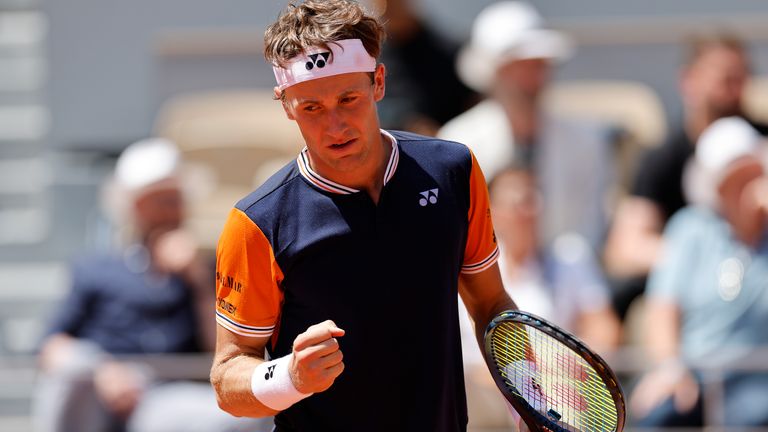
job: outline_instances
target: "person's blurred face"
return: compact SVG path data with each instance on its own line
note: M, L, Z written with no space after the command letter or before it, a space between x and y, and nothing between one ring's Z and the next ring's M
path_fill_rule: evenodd
M523 171L509 171L501 174L493 181L490 193L490 206L495 229L500 241L507 247L517 250L523 250L528 253L534 253L537 245L537 225L541 204L541 198L532 175Z
M500 94L520 96L527 99L536 99L543 91L546 87L550 79L551 73L551 64L549 59L525 59L506 62L499 67L496 72L495 87Z
M753 222L755 218L761 217L759 201L761 197L754 193L754 185L761 180L764 172L761 162L757 157L747 156L734 161L729 167L727 172L719 185L718 190L721 211L727 220L733 224L740 225Z
M686 108L691 108L697 110L705 110L716 118L740 114L744 88L749 76L747 60L742 52L722 46L717 46L710 48L701 54L699 58L683 72L681 87Z
M287 116L296 121L308 148L313 168L321 174L332 172L351 172L370 162L370 150L381 141L376 103L384 97L384 67L380 64L374 73L373 84L368 73L351 73L332 76L303 82L285 89L283 103Z
M170 187L152 188L142 192L136 197L134 207L134 218L137 230L144 239L148 239L173 230L180 228L183 222L184 216L184 205L181 191L176 187Z

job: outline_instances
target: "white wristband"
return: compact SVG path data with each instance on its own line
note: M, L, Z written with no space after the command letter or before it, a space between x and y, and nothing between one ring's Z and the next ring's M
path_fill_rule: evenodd
M266 406L277 411L281 411L286 409L301 400L312 395L299 392L294 386L289 373L289 368L293 355L289 355L263 363L256 367L251 378L251 389L255 397Z

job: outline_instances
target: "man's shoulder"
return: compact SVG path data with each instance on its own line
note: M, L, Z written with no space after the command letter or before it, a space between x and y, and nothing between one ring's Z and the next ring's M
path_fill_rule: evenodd
M463 145L451 140L438 137L426 136L411 132L392 130L388 131L394 137L395 137L401 149L409 150L415 147L444 148L448 148L446 149L467 147Z
M471 161L469 148L462 143L439 138L421 135L409 132L397 131L387 131L396 138L400 150L403 154L416 160L423 165L466 163Z
M142 261L134 247L138 248L140 246L129 246L123 250L117 251L99 250L101 251L91 251L78 256L72 260L69 267L69 271L74 282L81 288L88 287L99 290L107 289L112 286L111 282L116 278L124 277L129 271L127 261L129 260L140 265Z
M123 258L119 251L91 251L83 254L73 259L71 265L73 269L81 271L98 271L106 268L115 266L123 262ZM129 251L123 251L122 255L126 255ZM132 246L127 247L131 248Z
M235 208L247 213L257 209L262 206L271 206L273 200L282 198L293 190L291 186L299 176L299 172L295 161L291 161L276 172L252 192L243 198L235 204Z

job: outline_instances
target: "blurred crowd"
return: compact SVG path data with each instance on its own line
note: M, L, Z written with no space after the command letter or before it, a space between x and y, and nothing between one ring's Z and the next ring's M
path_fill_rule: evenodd
M378 0L374 5L383 15L389 34L381 60L388 68L387 93L379 108L383 127L417 132L467 144L474 152L489 184L492 214L501 251L500 266L505 286L518 305L567 329L611 360L620 350L633 346L646 367L643 374L625 377L632 424L644 427L702 427L717 410L723 423L734 426L768 426L768 372L733 369L734 362L768 348L768 180L765 169L767 125L749 117L743 108L744 89L752 73L748 47L734 35L717 29L706 35L692 35L679 66L679 93L682 109L678 120L670 120L666 140L644 151L632 170L633 180L623 185L619 151L627 139L620 124L601 118L570 117L552 110L544 101L557 65L578 54L578 48L566 34L548 28L532 4L510 1L493 3L478 14L467 42L458 45L432 28L408 0ZM155 137L132 144L121 155L103 197L118 246L115 251L77 259L73 265L71 290L50 320L40 351L41 381L34 409L40 431L181 431L272 430L267 422L233 418L218 410L213 394L206 381L167 380L124 358L128 355L207 353L213 348L214 272L210 248L202 247L186 223L187 188L181 144ZM471 428L513 427L512 419L486 368L473 337L472 322L463 313L465 371ZM722 403L719 407L707 406L708 369L722 371Z

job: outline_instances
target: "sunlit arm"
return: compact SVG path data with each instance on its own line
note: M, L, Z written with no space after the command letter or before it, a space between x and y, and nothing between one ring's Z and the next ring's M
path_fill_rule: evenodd
M475 335L483 352L483 336L488 323L498 314L506 310L517 310L517 306L504 289L497 263L494 265L482 272L474 274L461 274L459 280L459 293L475 326Z
M211 382L215 390L218 404L221 409L235 416L244 417L264 417L274 415L278 412L261 403L253 394L251 388L251 379L254 369L264 361L265 348L270 338L256 338L239 336L217 325L217 343L210 376Z

